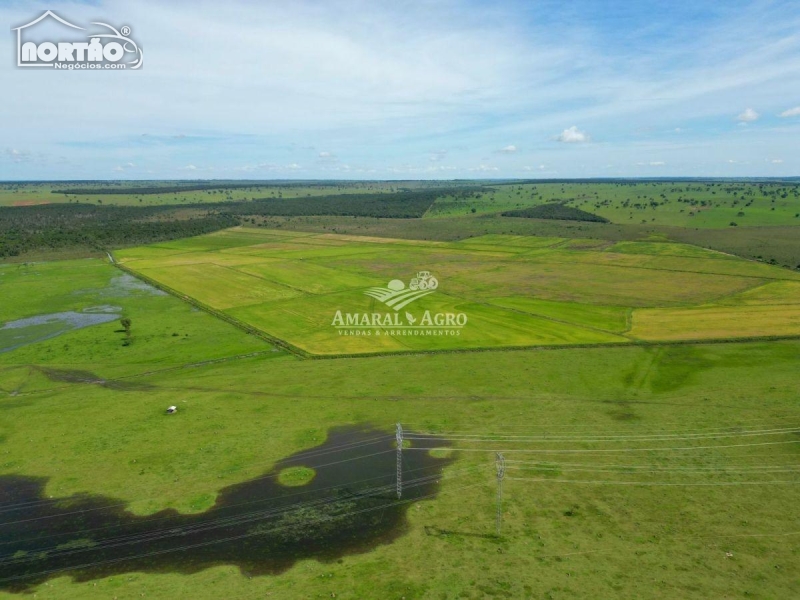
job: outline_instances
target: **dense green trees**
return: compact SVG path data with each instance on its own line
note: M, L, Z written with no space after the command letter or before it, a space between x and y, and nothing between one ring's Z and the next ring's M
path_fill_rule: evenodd
M98 197L98 203L68 203L0 208L0 258L20 255L34 250L76 247L102 249L143 244L198 235L233 226L261 216L364 216L388 218L420 218L439 196L464 192L445 189L418 191L403 191L391 194L379 193L345 194L290 199L267 198L250 201L233 201L212 203L150 206L103 205ZM140 194L142 188L132 187Z
M592 222L609 223L609 220L601 216L576 208L567 205L563 202L552 202L527 208L503 212L501 216L508 217L524 217L528 218L562 220Z

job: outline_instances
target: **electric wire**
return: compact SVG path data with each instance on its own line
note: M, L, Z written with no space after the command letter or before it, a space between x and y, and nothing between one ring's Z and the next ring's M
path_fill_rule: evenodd
M48 552L48 558L58 558L82 552L103 550L133 543L158 541L169 537L180 536L267 519L296 511L301 509L334 504L348 498L333 496L302 503L293 504L263 511L258 511L214 519L192 525L149 531L106 539L90 547L71 549L59 551L57 547L36 550L37 554L43 552ZM423 477L410 480L407 487L414 488L443 478L441 472ZM0 566L38 560L37 556L16 558L12 555L0 558ZM393 490L395 484L391 483L361 491L357 496L364 496ZM486 465L477 465L446 474L451 479L453 475L484 468Z
M0 583L4 583L43 576L61 572L80 570L122 562L141 559L173 552L183 551L201 547L263 535L287 528L279 526L271 529L253 532L216 540L209 541L173 548L150 552L132 556L93 562L83 564L8 577L0 579ZM337 515L338 518L379 510L384 510L389 507L415 502L436 496L436 492L411 499L393 501L388 504ZM483 485L482 483L471 484L448 490L453 491Z
M272 463L284 462L296 462L340 452L343 450L351 450L360 447L377 444L394 436L384 435L355 443L343 444L325 449L325 451L315 451L313 448L289 457L283 457L280 459L273 459ZM0 514L20 509L52 503L59 503L71 501L77 498L91 499L92 496L87 494L77 494L73 496L65 498L51 498L13 504L0 504ZM249 480L247 481L254 481L274 477L274 473ZM106 508L125 506L129 504L129 502L106 506ZM154 498L144 499L145 500L154 500ZM265 463L271 462L265 459Z

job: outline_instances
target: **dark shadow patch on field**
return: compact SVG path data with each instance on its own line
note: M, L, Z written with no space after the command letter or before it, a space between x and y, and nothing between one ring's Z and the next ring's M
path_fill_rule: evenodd
M92 384L109 389L121 391L145 391L157 389L155 385L127 381L111 380L104 379L97 375L89 371L70 369L63 369L37 366L36 369L42 373L51 381L65 383L75 383Z
M34 404L34 400L19 398L14 398L12 399L0 399L0 411L13 410L15 409L28 407Z
M0 589L21 593L50 578L67 573L79 582L130 572L191 574L221 564L233 564L249 575L276 574L290 568L297 560L312 558L326 562L388 543L407 531L406 513L411 501L436 496L442 468L453 460L433 457L423 452L406 452L403 457L404 484L402 502L395 497L395 437L379 430L350 427L333 429L325 443L282 460L264 476L222 489L213 508L201 514L183 515L171 509L143 517L131 515L119 500L100 496L75 496L60 500L44 499L46 479L15 476L0 477ZM316 470L316 477L303 487L280 486L275 476L289 466L303 466Z
M637 421L642 418L634 412L630 407L626 405L622 405L619 409L613 410L607 413L611 419L621 422L628 422Z
M434 537L447 537L451 536L458 537L463 537L478 538L492 541L496 541L498 538L496 534L471 532L466 531L442 529L434 526L426 526L424 528L426 535Z
M650 379L650 388L655 393L675 391L689 384L701 373L715 366L715 362L708 357L708 351L702 348L687 346L679 346L663 347L657 358Z

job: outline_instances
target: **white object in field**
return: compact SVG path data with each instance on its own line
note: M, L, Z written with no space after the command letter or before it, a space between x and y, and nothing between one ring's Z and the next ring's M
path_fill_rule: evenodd
M167 414L173 414L177 411L177 407L175 406L171 406L166 410Z

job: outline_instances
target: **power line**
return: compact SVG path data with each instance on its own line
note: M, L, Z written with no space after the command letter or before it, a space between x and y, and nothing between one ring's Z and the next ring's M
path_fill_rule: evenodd
M598 429L596 423L584 425L571 424L567 425L557 424L550 424L533 427L516 423L501 423L493 426L498 429L507 430L523 429L538 433L544 433L554 430L563 430L562 433L577 432L583 432L589 429ZM711 428L678 429L668 430L659 427L658 431L665 433L677 432L712 431L740 428L757 423L766 423L771 425L775 423L775 418L766 419L761 418L757 419L738 419L735 424L724 426L717 424ZM429 423L415 422L410 423L404 420L405 426L410 426L434 435L439 428L431 428ZM470 430L443 430L452 433L474 433L474 429ZM628 433L631 428L607 431L604 433ZM685 420L680 421L662 422L661 425L669 425L684 424ZM637 423L635 427L640 428L642 424ZM774 426L783 425L783 423L778 423ZM482 427L486 424L481 422Z
M273 460L274 465L280 462L297 462L311 458L316 458L343 451L376 444L382 441L390 439L390 435L384 435L355 443L344 444L328 448L323 451L316 451L312 449L292 456ZM72 501L76 498L92 498L90 494L78 494L74 496L48 499L44 499L21 503L0 505L0 514L20 509L54 503ZM249 482L272 478L276 477L275 473L247 480ZM126 502L102 507L109 508L128 506L131 502ZM315 466L314 469L337 464L338 462ZM155 498L148 498L139 500L155 500ZM0 526L5 524L0 522Z
M540 461L506 460L507 464L577 467L606 468L658 470L716 471L721 469L718 467L674 467L654 465L603 464L576 463L549 461ZM722 469L730 469L734 472L757 472L763 470L768 470L789 468L793 469L800 468L792 465L760 465L756 466L740 465L728 465ZM793 454L790 456L797 456Z
M58 547L36 549L36 555L46 551L48 558L54 557L58 558L82 552L88 552L107 549L138 542L152 542L175 536L179 536L263 520L302 509L335 504L341 501L342 497L331 496L302 503L298 503L267 510L257 511L210 520L193 525L169 528L109 538L90 547L69 549L59 551ZM485 465L476 465L445 474L438 473L410 480L407 486L413 488L441 479L450 479L470 471L475 471L485 467ZM10 554L0 560L0 565L15 564L38 560L38 556L15 558ZM357 496L365 497L381 492L387 492L393 488L393 483L362 490ZM83 529L75 533L84 533Z
M200 547L263 535L284 529L288 526L278 527L271 529L248 533L212 541L204 542L173 548L150 552L132 556L93 562L67 567L31 573L0 579L0 583L3 583L48 575L60 572L88 569L94 567L107 565L125 561L135 560L168 553L188 550ZM437 493L435 492L412 499L395 501L388 504L337 515L337 518L379 510L385 510L386 508L434 497ZM459 487L448 491L455 491L483 484L478 483Z
M626 436L597 436L580 438L572 436L554 436L550 435L532 436L504 435L489 436L480 434L455 436L446 434L429 434L433 437L450 441L462 441L474 443L491 443L501 441L512 443L543 442L557 443L566 441L579 442L618 442L705 439L713 439L735 437L745 437L779 435L795 433L800 431L797 427L724 433L713 433L678 435ZM427 434L411 434L408 439L424 441L428 439Z
M449 448L457 452L492 452L499 451L506 453L549 454L598 453L650 452L667 451L684 451L721 449L792 444L800 443L800 440L793 440L789 441L767 442L748 444L741 444L706 446L648 448L588 449L567 449L561 450L549 449L505 449L499 450L488 448ZM422 450L427 451L441 449L441 447L412 447L408 450Z
M0 527L16 524L71 515L110 509L115 507L128 506L130 503L121 503L119 504L80 510L33 518L0 523ZM390 449L370 454L351 458L315 466L314 469L354 461L392 452L394 450ZM255 481L277 477L274 473L266 476L249 480L246 482L249 483Z
M741 470L717 469L665 468L653 468L645 466L639 467L623 467L614 469L592 468L563 468L558 465L545 465L538 463L517 463L529 466L516 466L516 464L508 464L508 469L571 472L598 472L625 474L625 469L633 469L639 471L639 473L630 473L631 475L642 474L641 471L656 473L673 473L706 475L721 474L744 474L755 475L762 474L766 475L774 473L800 473L800 467L795 467L775 468L764 470Z
M687 487L743 486L772 485L795 485L800 484L800 480L786 481L737 482L698 482L686 483L664 482L637 482L615 481L593 480L570 480L539 478L528 478L508 477L509 480L530 482L551 483L584 484L603 485L664 486Z
M306 490L283 495L278 499L282 500L298 496L302 496L342 488L342 485L334 485L322 488L318 488L311 490ZM113 524L100 527L52 534L48 537L60 537L117 528L121 526L117 524ZM226 510L237 507L267 502L275 502L275 498L262 498L262 499L230 504L216 508L211 508L208 512L220 510ZM346 482L348 487L375 480L385 478L385 475L382 475L350 482ZM175 518L173 515L168 517L142 518L138 521L139 523L158 522ZM33 538L18 539L0 542L0 546L37 540L38 536ZM409 473L427 469L429 467L419 467L405 471Z

